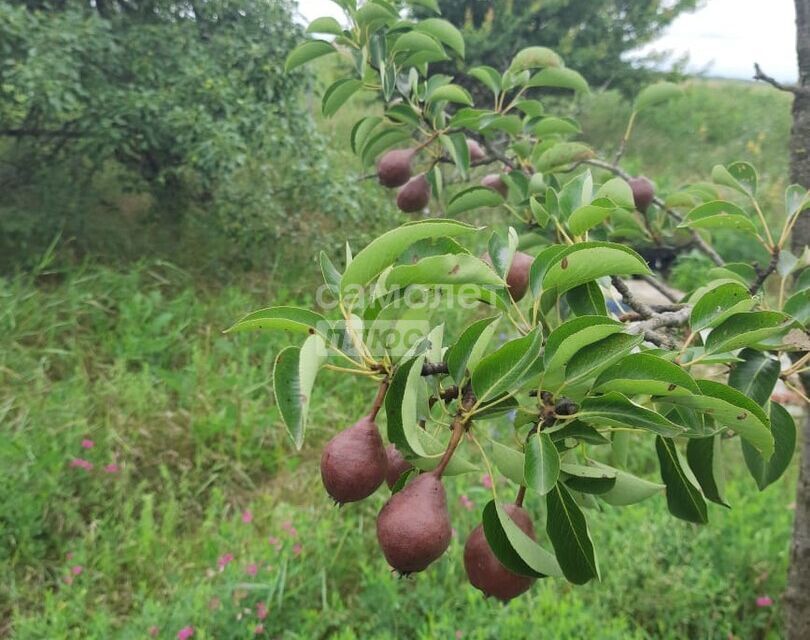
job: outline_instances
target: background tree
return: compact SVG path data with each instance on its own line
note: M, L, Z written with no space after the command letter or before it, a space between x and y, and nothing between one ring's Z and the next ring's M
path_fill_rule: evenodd
M330 175L329 154L310 117L300 117L300 103L308 78L304 73L282 74L280 66L302 31L292 20L292 3L287 0L212 0L176 3L151 0L53 3L4 0L0 6L0 184L6 196L0 208L2 255L17 255L19 247L35 254L59 229L86 245L91 226L101 224L113 235L123 219L89 222L85 211L99 207L87 195L96 193L92 183L102 172L114 173L124 192L148 193L162 228L182 233L189 211L204 216L206 222L247 243L297 231L277 221L288 218L292 201L318 210L327 216L357 215L351 206L353 186L322 179L300 187L311 175Z
M598 8L587 0L555 0L551 2L533 0L522 2L511 0L439 0L443 17L463 30L470 66L485 64L497 68L504 68L516 53L524 47L538 44L554 48L563 56L568 65L579 70L593 86L611 86L629 92L658 74L650 68L649 63L658 60L658 55L632 61L627 58L628 52L652 41L682 13L693 10L701 4L701 0L611 0L599 3ZM457 68L447 64L443 70Z

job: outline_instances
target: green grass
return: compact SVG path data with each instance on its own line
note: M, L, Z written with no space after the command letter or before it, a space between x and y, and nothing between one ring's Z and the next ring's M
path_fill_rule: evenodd
M353 421L374 392L368 385L325 373L314 399L312 426L304 451L296 454L289 444L267 388L274 354L287 339L255 335L223 336L219 331L243 312L269 301L301 296L256 283L208 290L195 286L184 273L162 263L141 265L123 273L93 266L73 271L58 285L23 277L0 282L0 417L4 433L0 449L0 619L8 620L3 632L19 638L143 638L154 625L162 638L173 638L181 627L193 625L196 638L254 638L257 603L266 605L265 638L455 638L529 637L582 638L766 637L779 629L779 607L757 609L754 598L765 593L777 600L783 590L794 480L792 473L763 494L756 491L736 455L728 491L734 510L712 509L710 526L699 528L669 517L663 497L626 510L608 509L589 518L602 563L603 583L574 588L560 581L542 580L529 594L505 607L485 600L465 582L461 560L462 542L489 496L477 477L454 478L449 484L453 523L458 534L445 557L425 573L405 580L392 576L375 544L374 516L386 497L383 490L363 504L334 509L321 488L316 464L320 446L335 430ZM652 473L652 440L644 440L633 465L646 474ZM94 463L92 472L70 466L77 456ZM461 506L457 497L463 492L477 505L471 512ZM220 572L216 561L227 552L235 559ZM103 466L115 462L120 472L105 473ZM91 450L80 447L84 437L96 442ZM241 521L246 508L254 514L251 524ZM260 567L255 577L245 571L254 562ZM285 521L296 527L296 538L285 529ZM68 583L74 565L84 569Z
M146 638L155 626L160 638L174 638L183 626L193 625L196 638L254 638L259 603L268 609L261 638L382 638L779 638L796 469L762 494L746 474L735 442L731 442L728 496L734 509L710 508L710 526L696 527L670 517L663 496L634 507L589 513L604 581L578 588L556 580L539 581L529 593L505 607L485 600L465 582L460 550L489 495L476 476L450 479L448 489L456 535L448 553L425 573L405 580L392 576L375 544L374 518L387 493L383 489L365 503L334 509L321 488L317 463L321 446L336 430L354 421L375 392L368 384L324 372L314 394L308 442L300 453L292 448L280 422L269 385L274 355L290 338L257 334L225 336L220 331L246 311L277 303L311 304L308 284L318 276L314 262L279 260L268 275L232 278L229 285L206 285L174 266L154 261L116 269L89 265L34 277L25 274L0 280L0 638ZM684 98L643 115L626 153L627 169L652 176L664 190L707 175L713 164L734 159L750 160L759 166L768 202L775 207L786 182L789 105L779 92L746 84L694 82ZM585 138L609 150L622 133L627 105L610 94L593 96L580 105ZM655 479L653 441L642 440L632 456L632 469ZM349 111L337 123L322 123L340 148L345 145ZM345 239L356 240L368 232L345 225L332 229L336 251ZM719 240L736 257L748 255L733 238ZM91 472L70 466L75 457L92 462ZM760 595L773 597L774 607L756 607ZM463 492L476 504L469 512L458 501ZM217 561L227 553L235 558L220 571ZM529 503L542 523L538 500ZM251 523L241 520L245 509L254 515ZM81 448L85 438L95 441L92 449Z

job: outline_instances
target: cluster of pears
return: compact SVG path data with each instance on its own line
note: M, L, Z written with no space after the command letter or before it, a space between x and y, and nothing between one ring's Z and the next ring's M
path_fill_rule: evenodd
M431 186L424 172L414 176L412 164L420 148L408 148L406 149L395 149L382 154L377 163L377 176L380 184L388 188L399 188L396 201L399 209L407 213L413 213L421 211L428 205L431 194ZM499 174L489 174L482 179L481 185L499 192L504 198L507 194L508 187ZM470 161L475 162L485 160L486 154L477 141L470 139L466 140Z
M378 513L376 525L378 542L387 561L398 573L406 575L424 570L444 553L450 544L452 531L445 490L440 473L437 469L417 474L402 488L391 496ZM331 439L323 451L321 462L321 476L327 492L339 504L359 501L371 495L385 482L392 489L412 466L392 444L385 448L373 415L367 415ZM501 564L487 543L481 524L471 532L464 549L464 565L471 584L488 596L507 601L526 591L532 585L533 579L514 574ZM509 505L505 508L515 523L534 540L534 530L528 513L521 506Z

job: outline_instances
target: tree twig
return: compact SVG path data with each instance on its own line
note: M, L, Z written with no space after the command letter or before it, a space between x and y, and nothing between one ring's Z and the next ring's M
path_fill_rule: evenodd
M617 276L612 276L611 281L613 285L620 293L624 302L645 319L651 318L656 314L650 306L636 298L630 290L627 284L622 279Z
M749 292L751 295L755 295L765 281L776 269L778 265L780 254L780 248L774 245L771 258L765 270L759 270L756 278L749 288Z
M779 90L792 93L795 95L808 93L808 89L797 85L786 85L781 83L764 72L758 63L754 62L754 68L755 72L753 79L765 82Z

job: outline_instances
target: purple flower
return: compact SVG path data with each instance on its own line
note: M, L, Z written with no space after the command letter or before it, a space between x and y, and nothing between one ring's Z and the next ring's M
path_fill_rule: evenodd
M768 596L760 596L756 598L756 606L762 608L769 607L774 604L772 599Z

